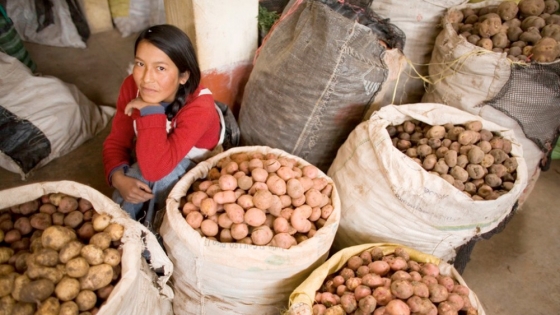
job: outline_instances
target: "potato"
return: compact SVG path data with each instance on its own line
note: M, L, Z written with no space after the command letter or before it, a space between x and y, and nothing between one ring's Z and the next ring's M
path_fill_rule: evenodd
M30 221L31 226L36 229L40 230L44 230L50 226L52 225L52 221L51 217L52 216L45 213L36 213L31 216Z
M309 190L312 186L312 180L308 181L307 185L304 186L303 182L307 181L310 177L303 177L299 179L291 179L287 181L286 187L286 191L290 198L299 198L303 196L305 192L305 191Z
M63 196L60 200L60 201L58 205L58 211L62 213L69 213L78 209L78 201L76 198L69 196Z
M213 237L219 234L219 228L216 222L210 219L207 219L202 221L200 228L203 234L208 237Z
M68 262L69 260L78 256L84 245L79 241L74 240L69 242L61 248L59 253L58 254L58 258L60 262L64 264Z
M111 244L112 239L110 234L105 232L101 232L94 234L91 238L88 245L93 245L102 250L108 248Z
M529 29L521 34L520 33L519 40L528 43L526 44L532 45L536 44L542 37L538 28L534 27L529 27ZM526 49L528 49L528 46L525 46L523 52L526 53Z
M78 278L82 277L86 275L89 269L89 265L87 261L84 257L77 257L70 260L66 263L66 271L67 275L71 277Z
M101 264L94 266L90 267L85 276L79 278L80 284L80 288L83 290L96 290L106 286L112 281L113 273L113 267L107 264Z
M73 240L76 239L76 235L73 230L71 230L65 227L59 226L51 226L46 228L42 234L41 239L42 245L43 247L52 249L57 251L61 249L64 245Z
M224 205L225 212L226 212L230 220L234 223L242 223L244 219L244 216L245 212L243 208L237 204L231 203Z
M470 178L475 179L479 179L484 177L486 173L485 174L485 169L480 165L473 164L469 164L466 169Z
M553 38L542 38L536 43L532 50L533 55L532 59L537 62L551 62L557 59L560 53L560 47L557 41Z
M57 251L47 248L42 248L35 252L34 256L35 258L35 262L39 264L40 265L50 267L54 267L58 264L59 258L59 254Z
M15 278L19 275L16 273L11 273L9 274L0 276L0 297L3 297L9 295L12 291L14 286Z
M231 226L230 232L233 239L240 241L248 236L249 232L248 226L244 223L233 223Z
M13 227L18 230L20 231L21 235L26 235L32 232L32 227L28 218L26 217L19 217L14 223Z
M12 314L12 312L15 306L16 302L10 295L8 295L1 298L0 299L0 315L8 315Z
M120 241L123 236L124 232L124 228L121 224L115 223L110 223L103 231L109 234L111 238L111 241Z
M100 215L93 219L93 229L97 232L103 231L103 230L109 226L111 219L111 218L109 215L105 214L100 214Z
M8 275L14 272L15 270L14 266L7 264L0 264L0 276L3 276Z
M521 0L518 4L519 12L524 16L537 16L543 13L545 8L545 1L543 0Z
M62 301L70 301L77 297L77 296L80 291L80 283L77 279L70 277L65 276L61 280L56 286L54 291L58 299Z
M557 12L560 6L559 2L555 0L545 0L545 8L543 12L545 13L552 14Z
M4 242L11 244L21 240L21 233L20 231L16 229L13 229L4 234Z
M502 24L501 18L498 14L494 13L489 13L479 17L479 22L476 28L478 31L478 35L484 38L488 38L497 34L501 28Z
M507 37L510 42L514 42L518 41L520 36L524 31L519 27L509 27L506 33ZM521 49L519 49L519 53L516 53L515 56L519 55L521 51ZM511 45L510 43L510 47L516 47Z
M8 262L9 258L14 255L14 250L10 248L4 247L0 247L0 264L3 264L7 262Z
M276 195L282 195L286 194L287 189L285 181L276 175L272 174L270 175L266 181L266 183L270 192Z
M271 229L267 226L266 225L255 228L252 232L251 235L251 239L254 245L265 245L269 243L271 241L273 237L273 233Z
M519 10L519 9L516 3L512 1L504 1L498 6L497 13L500 17L502 20L507 21L512 19L516 17Z
M15 304L11 314L14 315L32 315L35 313L36 305L35 303L31 303L19 302Z
M33 303L38 303L43 301L49 297L54 291L54 283L47 279L38 279L25 284L22 287L20 295L20 299L22 302Z
M92 222L86 222L82 224L82 225L77 231L79 238L83 240L89 240L95 233Z
M69 213L65 216L63 221L65 226L70 226L68 227L74 228L78 227L83 221L84 216L82 212L78 210Z
M434 154L428 154L424 159L424 161L422 161L422 167L426 170L432 170L436 164L437 160L438 160L436 155Z
M60 307L59 315L78 315L79 313L79 308L77 304L73 301L68 301L61 304Z
M543 28L546 24L546 21L542 18L538 16L529 16L522 20L520 28L524 31L528 31L530 27L534 27L538 29L539 30Z
M506 48L510 46L510 41L506 33L499 33L491 37L492 41L492 45L493 49L502 49Z
M116 249L112 248L108 248L103 251L104 257L103 263L107 264L113 267L121 263L121 256L120 252Z
M98 265L102 263L103 263L103 249L100 248L95 245L91 244L89 245L85 245L80 251L80 255L86 260L89 265Z
M270 244L272 246L288 249L292 246L294 246L298 244L298 243L295 238L291 235L290 234L281 232L274 235ZM281 219L283 218L279 218L277 219Z
M75 302L78 306L79 311L86 311L90 310L94 308L97 301L97 297L93 291L91 290L85 289L81 291L80 291L78 295L75 300Z

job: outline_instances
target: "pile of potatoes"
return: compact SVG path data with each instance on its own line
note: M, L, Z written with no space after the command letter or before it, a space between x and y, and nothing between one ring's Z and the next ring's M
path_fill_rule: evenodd
M448 124L432 126L422 122L411 120L397 126L389 125L387 130L395 147L422 166L427 171L442 178L474 200L493 200L508 192L513 188L517 175L517 159L511 156L512 142L484 128L483 130L481 121L471 121L461 125Z
M233 242L265 246L273 246L287 249L302 242L311 237L321 228L334 210L330 197L334 186L324 177L320 177L318 168L312 165L301 166L295 159L278 156L274 154L248 153L235 153L218 161L215 167L211 168L206 178L196 180L190 188L181 204L183 214L186 218L186 222L202 236L217 241L227 243Z
M320 290L316 292L313 308L313 315L408 315L412 314L425 315L478 315L477 309L472 306L469 297L470 290L465 286L460 284L452 277L440 274L439 267L431 263L420 263L410 259L409 254L402 248L396 248L393 254L384 255L382 250L376 246L357 255L350 257L344 266L337 272L328 276L323 283Z
M116 223L112 223L109 215L97 213L89 201L58 193L54 193L4 210L0 210L0 315L8 314L17 315L95 315L120 278L122 253L120 246L125 227Z
M479 9L467 8L450 12L449 19L457 33L467 39L470 43L495 52L505 52L510 60L525 62L535 61L540 62L553 62L560 56L560 16L557 12L560 6L558 0L521 0L518 5L512 1L505 1L498 5L487 6Z

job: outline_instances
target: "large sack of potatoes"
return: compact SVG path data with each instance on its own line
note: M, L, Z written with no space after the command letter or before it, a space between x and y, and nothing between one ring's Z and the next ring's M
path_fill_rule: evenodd
M457 314L480 315L486 314L477 296L467 285L455 268L437 257L397 244L381 243L352 246L339 251L331 257L294 290L290 297L289 315L323 315L334 314L365 315L444 314Z
M353 131L339 151L328 173L335 183L341 199L341 221L333 246L338 250L350 246L374 242L388 242L399 243L436 256L448 262L452 261L456 254L456 249L476 236L492 230L511 213L513 207L527 183L526 167L522 154L522 150L512 131L476 116L446 105L423 103L397 106L393 105L385 106Z
M406 66L401 67L398 80L387 82L388 88L381 106L392 104L408 104L420 102L425 92L425 82L423 78L428 76L428 66L437 36L441 30L441 19L448 9L468 2L468 0L417 0L413 1L391 0L376 0L371 3L371 9L383 18L387 18L395 25L405 33L406 43L403 50L404 55L408 61Z
M289 294L318 266L326 260L335 235L340 217L340 201L332 180L314 166L302 159L286 153L282 150L256 146L233 148L198 164L179 181L170 193L160 232L168 255L175 267L172 279L176 302L173 306L175 314L280 314L287 302Z
M541 170L547 170L551 152L560 129L560 91L558 87L560 83L560 47L557 42L560 38L560 15L558 11L559 3L554 0L536 0L508 1L491 0L450 8L442 20L443 29L437 38L429 68L431 83L422 102L446 104L474 114L512 130L522 147L528 170L529 184L519 201L521 206L532 190Z
M302 158L326 172L340 146L349 134L362 120L371 105L383 97L384 85L398 70L404 39L400 30L379 17L367 7L360 10L342 1L330 0L291 0L257 53L254 66L244 91L239 117L242 145L262 145L280 149Z
M0 314L95 314L99 315L128 314L172 314L173 291L167 283L173 271L173 266L154 236L144 227L132 219L108 198L90 187L72 181L61 181L32 184L0 191L0 284Z

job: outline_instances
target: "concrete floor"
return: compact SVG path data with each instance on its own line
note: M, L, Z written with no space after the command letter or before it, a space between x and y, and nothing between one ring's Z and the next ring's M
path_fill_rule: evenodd
M549 171L542 173L531 195L520 211L513 218L502 233L494 235L491 239L477 242L463 276L467 283L479 297L488 315L513 315L517 314L538 315L560 314L560 200L556 194L560 194L560 160L555 160ZM124 38L116 30L92 35L88 41L86 49L58 48L25 43L41 74L55 76L76 86L95 103L114 106L122 80L126 77L129 64L133 59L133 46L135 35ZM37 171L26 181L22 181L19 175L0 169L0 189L4 189L42 181L71 180L86 184L109 196L112 190L104 181L101 154L101 146L110 129L110 124L98 135L70 153L53 161Z

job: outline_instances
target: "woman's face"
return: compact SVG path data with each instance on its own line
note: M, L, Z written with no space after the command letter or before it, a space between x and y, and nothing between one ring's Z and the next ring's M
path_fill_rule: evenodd
M153 104L158 104L163 101L166 102L172 102L175 98L178 88L180 84L185 84L188 78L188 72L180 74L178 69L171 59L165 53L155 46L147 41L143 40L138 44L136 51L135 62L133 69L133 77L135 82L139 89L139 93L143 101Z

